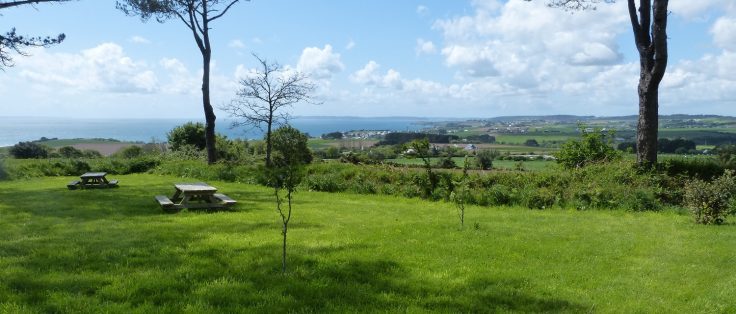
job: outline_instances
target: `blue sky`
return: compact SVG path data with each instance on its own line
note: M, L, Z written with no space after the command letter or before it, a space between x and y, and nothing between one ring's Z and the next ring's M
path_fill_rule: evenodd
M624 1L611 5L600 5L596 11L570 13L545 7L543 1L452 0L418 1L255 0L237 4L226 16L216 21L211 32L214 51L213 106L222 106L234 97L238 79L255 66L252 53L311 75L317 86L322 105L298 104L291 110L294 115L476 117L559 114L600 115L625 115L637 113L636 85L638 77L638 62ZM29 50L31 57L15 57L16 66L0 72L3 116L144 117L198 118L203 116L199 91L201 58L188 30L176 19L163 24L152 21L145 23L116 10L114 1L84 0L75 2L3 10L0 20L0 31L16 27L20 33L37 35L64 32L68 38L59 46ZM736 115L736 4L731 0L677 1L670 2L670 63L661 90L661 113L699 113Z

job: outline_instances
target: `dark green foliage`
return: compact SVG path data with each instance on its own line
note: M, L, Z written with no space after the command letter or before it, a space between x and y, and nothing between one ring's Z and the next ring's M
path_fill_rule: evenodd
M567 168L579 168L594 163L608 162L619 159L621 154L612 147L612 142L614 137L614 133L605 134L596 129L591 132L586 131L584 126L580 126L582 136L581 140L570 140L562 145L560 151L556 154L557 162Z
M335 131L337 132L332 132L324 134L320 137L323 139L327 139L338 140L343 138L343 134L344 133L340 132Z
M539 145L539 143L534 139L527 139L524 144L525 146L534 147L538 147Z
M628 153L636 153L636 142L622 142L617 145L617 149Z
M284 125L272 133L273 149L275 153L273 157L273 162L281 166L296 165L302 165L311 163L313 157L311 152L307 145L308 137L303 133L289 125Z
M205 132L205 128L204 124L199 122L195 123L191 122L186 123L176 127L167 134L167 139L171 149L176 151L188 145L200 150L204 149L206 147Z
M100 152L96 150L87 149L82 151L84 159L85 158L93 159L96 158L101 158L103 157L101 153Z
M470 135L466 137L466 138L468 142L481 143L495 143L496 140L495 137L488 134L483 134L479 135Z
M6 170L5 167L5 160L4 158L0 156L0 181L6 180L9 179L9 175Z
M238 140L230 140L225 136L218 134L217 136L216 145L217 159L221 161L232 162L238 162L249 161L252 159L252 155L249 150L249 143L245 141L237 139Z
M554 205L557 201L557 196L554 191L545 187L540 188L528 190L524 200L526 206L531 209L545 209L550 207Z
M457 168L457 164L455 162L452 158L454 156L450 155L447 155L438 161L437 167L447 169L453 169Z
M673 177L678 176L682 176L690 178L697 178L701 180L711 180L723 174L725 168L723 164L709 158L673 158L669 159L666 159L660 162L657 167L668 175Z
M20 142L14 145L10 150L10 154L16 158L21 159L48 158L49 153L49 148L43 145L38 144L33 142Z
M143 148L137 145L133 145L124 148L117 152L116 155L121 157L122 158L130 159L137 158L143 156L144 153Z
M58 149L58 152L61 157L68 158L80 158L84 156L84 154L82 151L71 146L65 146Z
M685 205L690 209L696 222L702 224L721 224L725 221L726 217L735 213L734 198L736 195L736 178L733 177L734 171L728 170L722 176L711 182L702 181L697 179L686 184L684 196Z
M411 142L417 140L427 139L431 143L450 143L451 140L456 140L460 137L453 135L434 134L422 133L398 132L387 133L384 139L376 144L377 146L384 145L390 145L403 144Z
M678 153L682 154L686 153L691 150L695 150L697 145L693 141L680 138L674 140L670 140L666 138L659 138L658 141L658 152L663 153Z
M482 149L477 152L475 158L476 164L477 162L477 167L483 170L487 170L492 169L493 165L493 160L499 156L499 152L496 150L486 149Z
M722 145L715 148L715 153L717 154L719 162L722 166L727 167L731 169L736 169L736 145Z

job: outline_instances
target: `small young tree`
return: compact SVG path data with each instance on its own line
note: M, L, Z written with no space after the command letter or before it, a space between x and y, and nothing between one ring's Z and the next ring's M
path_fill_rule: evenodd
M438 177L432 172L431 157L432 151L428 138L418 140L414 140L408 144L409 149L414 150L414 155L422 160L424 168L427 174L427 181L421 187L424 191L424 196L427 198L431 197L433 193L436 188L438 181Z
M270 164L272 160L271 156L273 143L271 138L273 126L288 123L289 115L283 110L299 102L304 102L316 104L313 99L312 95L316 89L316 85L309 81L309 77L305 74L284 68L277 63L270 63L254 54L260 65L260 69L256 70L240 81L241 88L237 92L237 98L220 108L237 119L232 123L232 127L246 126L251 128L255 127L265 131L266 151L266 165Z
M484 149L477 152L476 157L476 162L478 167L482 170L487 170L492 169L494 159L499 156L498 150Z
M455 182L454 186L454 190L451 192L450 197L451 201L455 204L462 228L464 225L465 211L466 205L469 201L471 197L469 182L469 178L468 174L469 164L468 156L466 154L463 169L463 174L460 181Z
M282 235L283 239L282 250L282 272L286 272L286 264L287 240L288 226L292 215L293 195L298 185L301 181L304 175L304 166L310 162L312 158L311 152L307 146L307 136L291 126L286 125L273 132L272 137L274 154L272 162L265 167L265 172L267 184L274 188L274 194L276 201L277 210L280 216L282 224Z

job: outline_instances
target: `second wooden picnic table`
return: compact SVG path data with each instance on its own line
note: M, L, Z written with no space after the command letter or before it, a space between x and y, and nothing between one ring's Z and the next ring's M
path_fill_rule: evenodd
M171 199L165 196L160 195L155 197L163 209L176 209L217 208L222 208L229 207L237 202L223 194L216 193L218 189L203 182L197 182L195 183L176 183L174 186L176 191Z
M70 189L76 189L77 187L86 188L102 188L117 187L118 181L116 180L112 180L108 181L106 177L107 173L105 172L88 172L81 175L80 178L82 180L75 180L69 183L67 186Z

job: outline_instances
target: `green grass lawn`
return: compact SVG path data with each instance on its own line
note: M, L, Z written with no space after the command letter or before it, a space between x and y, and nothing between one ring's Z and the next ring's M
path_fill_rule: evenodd
M453 205L392 197L304 192L297 193L289 246L289 274L280 274L280 225L268 188L234 183L208 182L240 202L234 211L162 213L152 196L171 193L180 178L150 175L113 176L122 186L109 190L67 190L65 184L73 178L62 177L0 183L0 313L97 313L376 312L621 312L736 312L736 276L732 268L736 259L736 225L702 226L693 224L689 216L675 213L632 213L617 211L578 211L467 207L466 228L460 229Z

